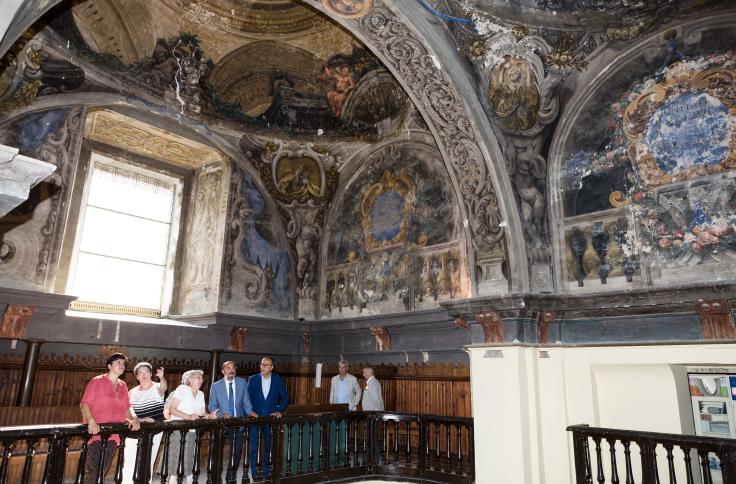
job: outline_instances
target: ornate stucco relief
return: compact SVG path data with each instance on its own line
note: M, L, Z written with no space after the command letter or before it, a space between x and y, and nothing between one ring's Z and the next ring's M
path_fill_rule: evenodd
M224 248L224 234L226 223L229 177L229 170L227 166L218 164L200 169L196 176L191 198L190 209L186 231L184 253L181 263L181 278L179 284L179 312L186 314L198 314L216 311L218 298L222 256Z
M89 115L85 124L85 137L98 141L142 155L189 168L195 168L218 162L222 163L225 161L222 154L216 150L191 140L186 139L132 118L109 110L98 110Z

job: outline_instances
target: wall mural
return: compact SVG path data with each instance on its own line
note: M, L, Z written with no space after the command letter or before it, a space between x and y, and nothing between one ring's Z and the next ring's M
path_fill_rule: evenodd
M291 278L291 267L287 251L281 248L276 235L277 231L263 196L250 176L243 169L234 169L231 178L229 224L226 243L225 266L221 304L222 310L246 314L259 314L274 317L292 318L293 300Z
M0 143L19 148L21 154L42 160L58 167L56 172L32 189L28 199L0 220L0 282L3 286L42 290L51 290L58 256L58 244L65 217L60 209L67 201L81 129L81 111L77 109L56 109L29 114L0 127Z
M449 178L437 151L409 142L384 148L366 159L359 178L349 183L328 225L327 249L322 285L322 317L332 317L393 312L431 307L439 300L470 295L464 242L459 224L459 208L452 192Z
M672 44L662 69L635 82L606 105L607 114L606 135L597 150L579 150L567 158L563 172L566 215L590 215L604 210L621 209L623 217L608 232L610 237L597 243L581 229L568 230L566 236L568 268L568 280L582 281L591 271L585 267L586 252L604 253L610 241L616 240L625 255L622 269L631 273L638 255L652 273L652 279L666 278L671 270L690 267L687 277L714 279L713 269L694 270L695 266L714 265L727 273L736 261L736 97L736 51L728 50L684 58ZM598 265L607 265L602 258Z

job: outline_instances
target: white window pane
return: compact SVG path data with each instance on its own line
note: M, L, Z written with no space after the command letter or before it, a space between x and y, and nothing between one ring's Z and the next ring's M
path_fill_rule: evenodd
M77 268L73 294L83 301L122 305L156 309L160 308L161 303L163 276L164 267L110 258L90 254L80 253L77 262Z
M88 206L86 211L83 232L80 247L80 251L161 265L165 265L167 253L170 228L169 224L139 218L94 207Z
M171 221L175 189L174 185L138 174L98 163L94 169L87 204L168 223Z

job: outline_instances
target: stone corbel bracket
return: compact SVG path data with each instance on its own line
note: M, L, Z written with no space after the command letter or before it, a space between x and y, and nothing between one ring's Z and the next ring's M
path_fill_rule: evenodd
M29 198L30 189L52 174L58 168L51 164L19 154L19 149L0 144L0 219L23 202Z
M736 328L728 299L719 300L698 300L695 305L695 310L700 320L702 326L703 338L707 340L736 339Z
M389 330L384 326L375 326L370 328L371 334L375 337L376 343L376 347L378 352L388 352L391 348L391 336Z

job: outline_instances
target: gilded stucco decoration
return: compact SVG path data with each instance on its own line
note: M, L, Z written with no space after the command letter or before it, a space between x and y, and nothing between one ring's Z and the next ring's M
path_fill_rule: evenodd
M195 168L214 163L221 163L225 161L223 155L218 151L207 146L171 133L164 130L113 111L105 110L96 110L88 115L85 125L85 137L98 141L148 157L169 162L173 164L190 168Z
M305 317L314 317L314 302L316 297L318 260L318 251L322 237L325 214L338 186L338 170L341 160L332 154L325 147L311 143L288 142L272 140L242 139L241 148L258 170L266 189L277 202L287 231L286 235L291 243L296 262L296 274L299 297L299 313Z
M511 130L522 131L530 128L536 123L539 108L540 96L536 77L529 62L524 59L520 59L509 56L505 56L504 60L496 65L492 70L490 76L489 97L495 113L503 125Z
M552 287L552 273L549 246L549 233L546 217L547 207L546 196L547 162L543 153L545 142L550 132L548 128L557 118L559 111L559 89L566 77L575 69L581 70L587 65L578 51L578 40L567 34L561 34L551 46L539 33L532 33L524 25L510 29L488 24L483 26L482 35L478 35L473 48L468 53L476 68L478 74L488 86L486 94L492 111L490 115L504 134L503 148L507 169L513 184L526 240L526 253L531 269L531 286L534 290L549 291Z
M405 243L409 232L409 227L416 191L416 187L414 181L409 175L401 173L396 174L386 171L379 181L366 189L362 197L361 208L365 243L368 250L387 248Z

